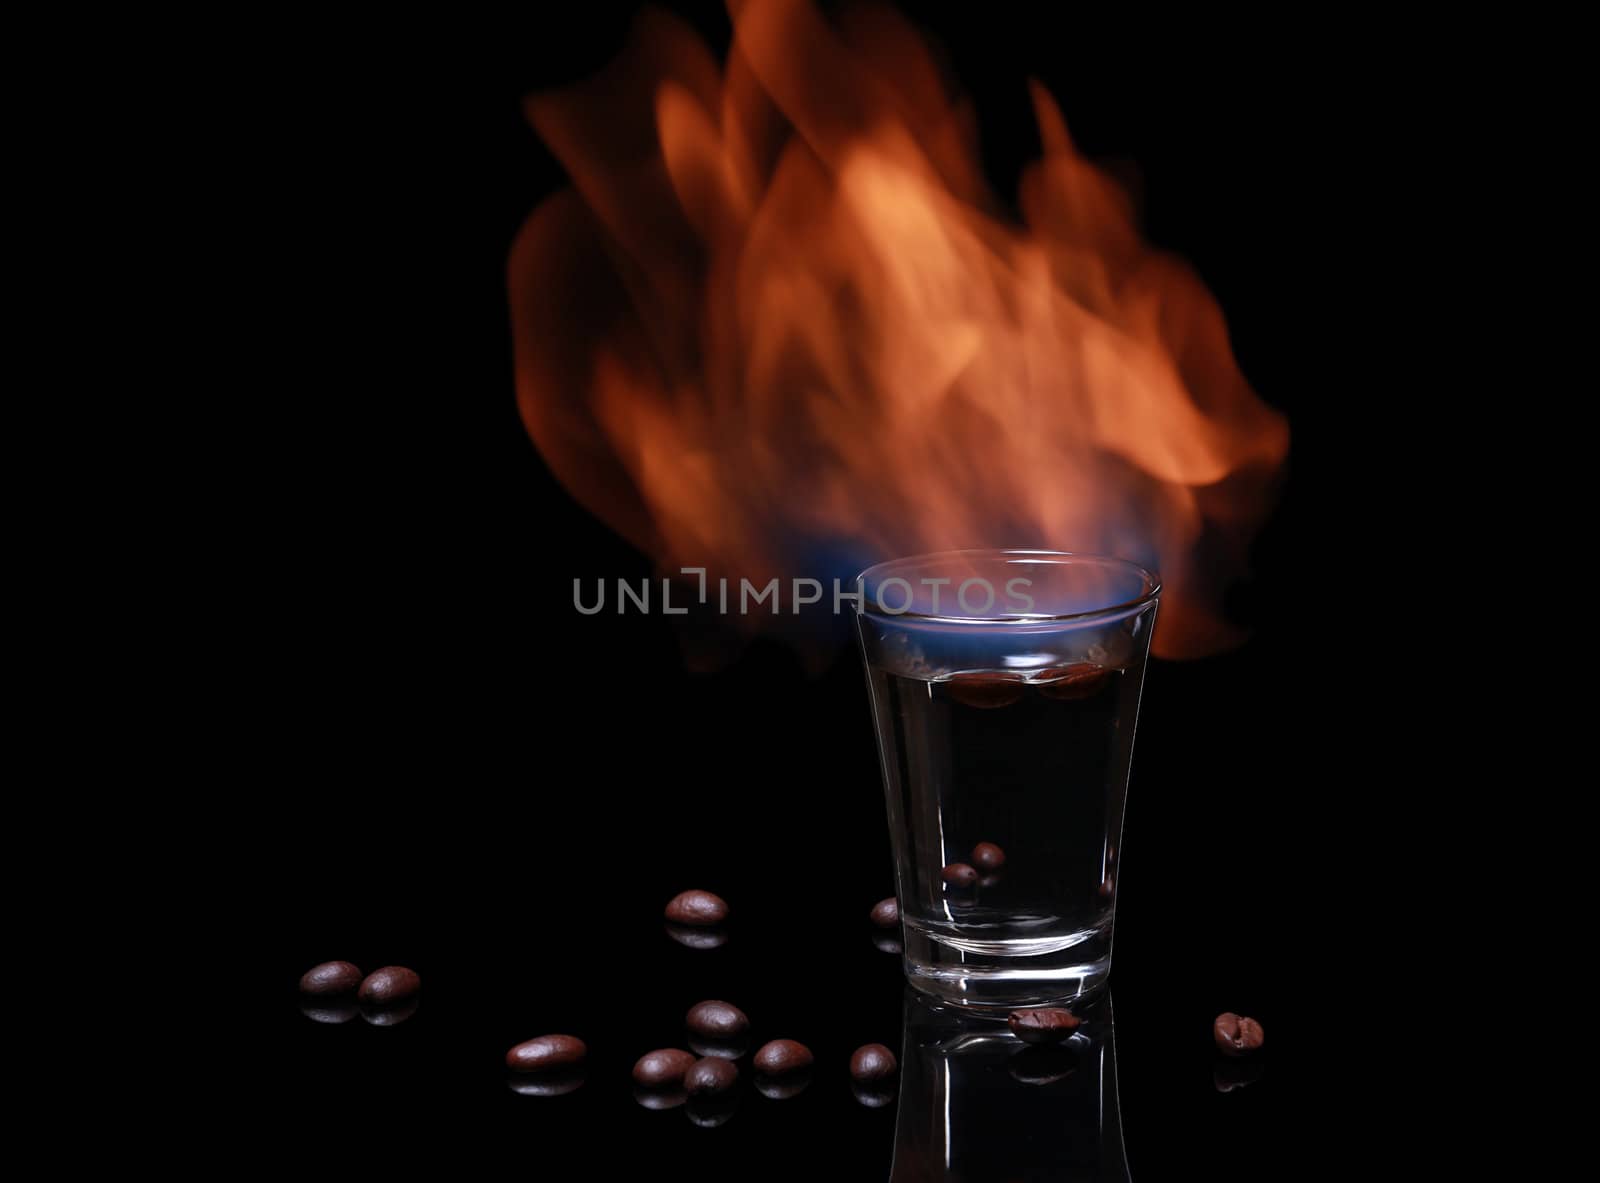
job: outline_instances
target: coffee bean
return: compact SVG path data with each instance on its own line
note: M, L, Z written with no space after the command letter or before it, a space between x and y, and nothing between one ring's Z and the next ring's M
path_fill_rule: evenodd
M1005 864L1006 858L1004 850L999 846L990 842L980 842L973 850L971 856L972 864L981 871L991 873L999 871Z
M879 928L888 929L897 928L900 921L899 906L896 897L890 897L880 901L871 909L870 916L871 922Z
M650 1088L672 1087L681 1085L684 1075L688 1068L696 1062L696 1057L687 1051L676 1049L659 1049L646 1054L637 1061L632 1072L633 1079L638 1085Z
M670 923L663 926L669 937L687 948L698 950L709 950L719 948L728 941L727 929L720 927L700 927Z
M686 1039L689 1049L701 1057L715 1057L724 1059L735 1060L742 1058L748 1050L748 1042L743 1036L726 1040L707 1038L690 1033Z
M884 1045L875 1043L860 1047L853 1054L850 1061L850 1075L858 1083L877 1083L893 1075L897 1069L897 1061L893 1052Z
M810 1066L815 1061L811 1051L804 1045L792 1040L780 1039L765 1043L755 1055L753 1063L757 1071L770 1076L784 1075Z
M945 883L951 886L959 888L969 888L979 880L979 873L973 866L963 863L953 863L943 868L942 877Z
M1026 691L1026 684L1020 674L979 672L954 675L943 683L950 697L965 705L979 709L995 709L1010 705L1020 700Z
M727 919L729 912L728 904L717 895L703 890L689 890L676 895L665 908L666 919L672 923L695 926L708 926L720 924Z
M688 1011L685 1020L686 1027L690 1032L706 1038L723 1040L735 1038L748 1030L750 1021L741 1010L729 1003L718 1000L707 1000L697 1004Z
M1260 1048L1264 1041L1264 1032L1260 1024L1252 1018L1240 1016L1231 1012L1225 1012L1215 1019L1213 1028L1214 1040L1218 1048L1225 1056L1236 1057L1252 1054Z
M1035 1044L1058 1043L1068 1038L1080 1026L1080 1020L1068 1010L1057 1008L1037 1008L1013 1011L1008 1018L1008 1024L1014 1035L1025 1042Z
M722 1093L733 1087L739 1077L738 1069L731 1060L710 1057L695 1061L683 1075L683 1087L690 1096L710 1096Z
M330 961L316 965L305 973L299 981L299 990L304 995L316 997L335 997L355 994L364 979L359 967L347 961Z
M418 974L408 968L397 966L388 966L379 969L368 975L361 983L358 996L362 1003L377 1006L389 1006L415 997L420 991L421 980Z
M681 1087L658 1088L639 1087L634 1089L634 1098L639 1105L649 1110L668 1110L684 1105L688 1096Z
M552 1034L529 1039L514 1046L506 1052L505 1059L507 1068L515 1072L542 1072L554 1069L567 1069L582 1063L588 1053L585 1043L574 1035Z
M1058 700L1078 700L1092 697L1110 683L1112 672L1096 664L1083 663L1044 671L1036 678L1035 684L1043 695Z

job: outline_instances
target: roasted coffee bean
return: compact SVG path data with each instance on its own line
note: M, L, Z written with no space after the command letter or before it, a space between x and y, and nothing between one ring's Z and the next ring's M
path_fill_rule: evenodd
M418 1000L414 998L407 1001L377 1005L365 1005L360 1008L362 1016L368 1024L378 1027L393 1027L405 1022L417 1012L419 1005Z
M853 1053L850 1062L850 1075L857 1083L877 1083L893 1075L897 1069L897 1061L893 1052L886 1046L875 1043L862 1046Z
M782 1075L809 1067L815 1061L811 1051L804 1045L792 1040L780 1039L768 1042L757 1051L753 1062L757 1071L770 1076Z
M720 1058L708 1057L694 1062L683 1075L683 1086L690 1097L718 1095L733 1087L739 1077L738 1069L732 1061Z
M643 1107L652 1110L667 1110L683 1106L687 1099L687 1093L680 1087L659 1088L645 1087L636 1087L633 1094L637 1103Z
M301 1006L301 1013L315 1022L327 1024L340 1024L351 1021L359 1012L355 1001L335 999L321 1002L308 1003Z
M584 1062L587 1052L586 1043L573 1035L553 1034L533 1038L513 1046L505 1055L506 1067L514 1072L541 1072L556 1069L569 1069Z
M1020 700L1025 693L1026 685L1021 675L1001 673L980 672L954 675L943 683L950 697L965 705L980 709L994 709L1010 705Z
M708 1000L698 1003L687 1012L684 1025L692 1033L710 1039L726 1040L735 1038L749 1030L749 1020L742 1010L729 1003L718 1000Z
M700 927L671 923L667 923L663 927L669 937L684 947L697 950L709 950L718 948L727 943L728 937L727 929L720 927Z
M973 866L963 863L953 863L943 868L942 877L945 883L953 887L962 888L969 888L979 880L979 873Z
M362 983L364 975L359 967L347 961L330 961L316 965L305 973L299 981L299 990L303 995L315 997L334 997L354 995Z
M1060 700L1077 700L1092 697L1109 684L1112 672L1094 664L1085 663L1043 671L1034 682L1044 696Z
M387 966L374 971L365 978L360 985L358 996L363 1005L388 1006L414 998L420 991L421 980L418 974L408 968L397 966Z
M661 1088L681 1085L685 1073L696 1061L695 1055L680 1049L659 1049L646 1054L637 1061L632 1072L633 1079L639 1085L650 1088Z
M880 901L871 909L870 916L871 921L875 926L885 929L893 929L899 927L900 917L898 902L895 897L890 897Z
M665 918L672 923L694 926L709 926L721 924L729 915L728 904L720 897L704 890L688 890L677 895L666 905Z
M1077 1058L1067 1049L1057 1046L1032 1046L1020 1050L1010 1061L1010 1075L1019 1082L1030 1085L1048 1085L1067 1078L1076 1070Z
M988 873L998 872L1005 864L1006 858L1004 850L999 846L991 842L980 842L973 850L971 856L972 864L981 871Z
M1014 1035L1025 1042L1034 1044L1059 1043L1071 1036L1080 1024L1080 1020L1068 1010L1059 1008L1037 1008L1013 1011L1008 1018L1008 1024Z
M520 1072L508 1078L508 1086L516 1093L528 1096L558 1096L570 1093L583 1085L585 1077L581 1069L569 1068L534 1073Z
M1225 1012L1214 1020L1213 1032L1216 1045L1223 1054L1232 1057L1246 1056L1257 1051L1264 1043L1264 1032L1260 1024L1252 1018L1240 1016L1231 1012Z

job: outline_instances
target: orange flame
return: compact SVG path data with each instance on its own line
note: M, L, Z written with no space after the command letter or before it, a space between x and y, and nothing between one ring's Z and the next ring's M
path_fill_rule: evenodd
M820 550L862 561L965 546L1032 546L1116 554L1156 565L1167 585L1155 646L1165 656L1199 656L1237 639L1212 605L1219 571L1241 560L1288 448L1285 421L1257 398L1234 363L1220 309L1190 269L1141 242L1125 192L1075 152L1059 110L1039 85L1031 88L1044 154L1022 177L1019 225L1006 219L981 177L970 109L949 97L926 43L895 12L855 8L831 24L801 0L733 2L734 40L725 68L678 19L647 11L620 59L591 82L528 101L529 119L569 171L573 185L535 210L514 244L509 270L519 405L528 431L556 475L581 502L669 570L696 565L733 578L833 574L799 569Z

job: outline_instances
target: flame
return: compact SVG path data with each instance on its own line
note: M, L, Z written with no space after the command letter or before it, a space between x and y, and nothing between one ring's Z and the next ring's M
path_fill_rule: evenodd
M1185 264L1142 243L1126 192L1076 152L1057 106L1040 86L1030 88L1044 154L1021 178L1018 219L1008 217L982 180L970 108L949 95L929 48L901 16L882 8L853 8L831 22L800 0L732 2L734 38L724 67L679 19L646 11L619 60L592 81L528 100L529 119L569 172L573 185L538 207L519 234L508 266L519 404L526 427L553 471L575 497L669 571L691 565L737 577L846 574L802 569L822 554L860 561L959 547L1028 546L1118 554L1158 568L1167 586L1155 646L1165 656L1199 656L1237 640L1214 605L1219 575L1241 562L1288 448L1287 424L1255 395L1234 362L1220 308Z

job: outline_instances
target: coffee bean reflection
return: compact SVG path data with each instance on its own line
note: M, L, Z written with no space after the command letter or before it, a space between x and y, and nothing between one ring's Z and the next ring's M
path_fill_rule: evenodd
M582 1070L555 1070L536 1074L507 1074L507 1086L519 1095L539 1097L551 1097L565 1095L581 1087L586 1080Z
M635 1101L642 1107L652 1110L666 1110L683 1106L687 1100L687 1094L682 1088L666 1089L654 1089L642 1087L635 1087L633 1094Z
M734 1093L718 1097L701 1097L691 1098L685 1107L688 1118L695 1126L708 1129L720 1127L728 1122L738 1108L738 1095Z
M1213 1074L1213 1081L1216 1091L1220 1093L1228 1093L1255 1083L1263 1075L1264 1067L1260 1061L1238 1060L1226 1060L1217 1065Z
M1052 1084L1064 1080L1073 1074L1077 1066L1077 1058L1067 1047L1033 1046L1024 1049L1016 1054L1010 1062L1010 1076L1021 1083L1035 1086Z
M668 922L664 926L664 930L671 939L690 949L703 950L715 949L725 944L728 939L727 929L720 927L697 927Z
M852 1084L852 1094L858 1103L867 1108L882 1108L890 1105L896 1100L897 1092L896 1088L879 1085L872 1085Z
M903 952L903 946L898 935L879 934L874 936L873 943L878 950L885 953L898 956Z
M754 1083L757 1091L770 1100L785 1100L794 1098L804 1091L811 1083L812 1073L810 1069L802 1069L785 1074L780 1077L757 1076Z
M731 1060L737 1060L744 1056L748 1049L748 1040L741 1038L724 1040L712 1039L690 1034L687 1038L688 1047L698 1055L704 1057L714 1057Z
M394 1027L409 1020L419 1009L419 1000L413 999L392 1006L362 1006L359 1011L368 1024L378 1027Z
M313 1004L305 1004L300 1007L301 1013L313 1021L326 1024L343 1024L358 1016L359 1009L353 1001Z

